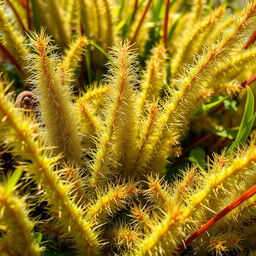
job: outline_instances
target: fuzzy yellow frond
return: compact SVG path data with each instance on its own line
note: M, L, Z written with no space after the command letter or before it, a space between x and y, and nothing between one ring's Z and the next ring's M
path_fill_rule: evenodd
M207 97L203 97L200 99L196 96L199 94L205 94L207 91L207 81L213 78L218 71L220 62L221 63L233 55L237 51L238 47L243 40L244 33L255 24L256 4L252 2L244 11L244 15L238 19L231 29L226 32L217 44L210 46L202 55L198 57L196 64L186 71L187 73L181 74L179 80L177 80L173 86L175 89L170 89L170 99L165 103L164 108L165 113L161 118L161 130L158 139L156 139L154 149L151 154L156 156L150 161L149 166L153 166L157 170L163 170L167 162L166 160L169 155L168 149L173 145L177 144L185 131L189 120L197 108L205 101Z
M79 65L84 54L85 54L85 50L86 44L87 46L89 42L88 39L84 36L80 36L82 37L79 37L69 45L69 47L65 52L65 56L64 54L62 65L66 67L66 69L70 71L70 72L74 72Z
M238 252L238 253L242 251L241 243L243 238L238 234L232 232L231 234L231 232L227 234L219 234L221 235L216 234L213 239L209 239L208 244L205 244L206 247L207 245L207 250L211 252L220 254L224 253L228 253L230 251L234 251Z
M145 105L147 101L152 101L153 99L157 99L157 97L159 97L165 81L166 75L166 61L167 57L165 47L161 44L153 48L150 59L147 61L146 65L146 69L143 75L141 87L141 92L139 96L138 103L138 108L139 112L143 110Z
M83 219L83 209L77 206L69 196L69 186L63 184L55 171L58 162L60 158L59 156L51 156L47 153L46 148L39 135L35 133L35 131L33 122L25 116L20 113L8 99L8 95L6 95L6 90L2 81L0 84L0 110L1 130L2 134L5 138L5 142L11 150L14 155L22 156L23 159L27 160L25 169L32 177L34 181L44 189L43 198L49 202L52 213L57 214L58 224L67 237L71 237L79 251L80 255L98 255L99 249L99 242L96 237L96 235L91 229L91 223Z
M103 0L104 12L104 13L106 20L105 29L106 37L105 42L106 40L106 45L105 47L106 49L114 44L114 34L113 19L112 6L110 0Z
M105 86L103 85L99 87L93 86L80 97L77 99L77 103L79 104L86 103L88 102L89 104L90 102L103 96L103 97L109 93L111 89L107 86Z
M199 223L203 223L218 212L218 203L219 198L226 198L230 193L231 184L239 184L235 180L240 177L245 175L249 177L247 186L251 186L251 184L255 184L254 169L250 168L255 165L256 156L255 145L255 140L252 141L246 150L241 150L232 160L224 157L219 157L217 161L213 165L212 169L207 172L201 170L201 179L198 175L196 182L192 187L193 193L189 191L185 193L187 199L184 205L178 198L179 194L178 191L168 196L170 205L166 214L159 224L154 227L154 232L139 243L137 248L132 255L149 255L154 254L169 255L175 252L183 234L184 229L182 227L190 227L193 229L199 219ZM189 220L193 221L193 225L187 225ZM239 189L241 194L244 192ZM227 205L229 203L225 201Z
M91 135L95 134L99 132L103 132L104 130L101 120L96 116L95 112L90 104L81 103L78 107L79 114L81 118L81 125L82 129L86 132L86 134Z
M204 41L204 45L208 45L212 43L216 43L219 39L225 32L228 28L234 24L236 20L236 15L230 16L225 15L219 23L218 21L218 25L214 27L210 34L206 37ZM200 50L199 55L201 52Z
M136 145L136 123L135 92L133 86L136 82L135 68L134 64L135 58L128 45L124 44L113 49L112 56L108 66L111 67L109 78L109 86L112 87L109 96L109 106L106 112L106 119L104 132L100 136L97 145L97 151L94 155L94 161L91 167L92 171L92 184L97 185L105 175L111 173L108 169L110 165L120 165L120 171L123 175L128 176L127 170L131 170L131 166L135 152L134 145Z
M95 41L102 46L105 51L109 47L113 45L114 41L113 15L111 4L112 3L108 0L103 0L101 1L97 0L93 1L87 0L80 0L80 3L83 9L84 14L88 17L86 25L86 34Z
M256 1L248 0L243 11L239 8L232 8L235 0L231 0L226 6L215 1L195 0L187 1L179 0L0 0L0 68L14 82L10 85L0 72L0 181L18 168L0 187L0 256L38 256L52 250L79 256L129 256L228 255L248 255L255 249L256 209L256 131L249 132L254 117L254 97L249 91L244 111L245 87L249 85L254 93L256 49ZM34 87L34 91L23 91L24 78L32 74L27 82ZM108 49L116 39L120 41L108 54ZM243 111L244 113L239 132L235 133ZM225 149L237 135L235 142L229 149ZM52 37L61 48L53 46ZM243 146L232 148L238 142ZM108 66L103 66L108 59ZM212 149L218 153L211 154Z
M76 202L83 204L87 201L85 196L86 192L86 183L84 178L82 178L81 170L78 170L74 167L70 165L64 164L63 168L59 171L59 174L61 178L65 184L71 188L69 188L71 196Z
M12 193L6 193L5 186L1 184L0 189L0 218L1 224L7 226L7 232L4 238L4 243L5 247L10 248L6 250L16 251L18 255L31 256L37 256L41 255L42 249L36 243L34 238L33 229L36 224L29 219L29 212L26 208L26 198L19 198ZM0 252L5 250L1 249L0 248Z
M142 176L147 171L146 167L150 159L150 155L148 154L152 149L153 151L152 145L154 145L154 141L156 137L157 139L158 133L158 129L159 121L161 114L161 110L160 110L157 102L149 106L149 111L146 116L141 122L140 137L138 141L138 146L132 167L131 172L136 176Z
M139 191L135 182L135 184L131 183L132 184L122 185L115 185L115 187L114 188L111 184L107 187L107 191L99 191L98 193L96 202L93 202L91 206L88 209L86 214L86 218L90 219L94 219L98 222L103 223L105 219L108 215L114 215L118 210L126 208L126 207L131 199L131 197L134 197Z
M205 0L193 0L192 9L193 20L195 21L200 20L201 17L203 13L204 6L206 2Z
M75 103L77 113L80 117L80 130L87 136L83 139L86 145L90 145L94 148L94 142L93 144L91 138L98 133L103 131L102 118L101 109L105 102L109 92L110 88L103 85L99 87L93 85L86 93L82 93L80 98L79 96Z
M150 215L145 212L145 209L142 208L137 206L135 206L131 209L131 213L130 216L134 219L135 225L136 223L137 228L142 230L145 232L152 232L153 227L154 223Z
M19 252L13 248L12 244L10 244L10 240L9 242L8 237L7 239L3 238L1 238L0 241L0 252L2 256L10 256L19 255Z
M72 32L70 33L73 35L79 35L80 33L79 28L80 30L80 14L81 16L80 9L80 0L70 0L72 1L68 1L67 10L67 16L68 30Z
M136 229L133 229L127 225L121 223L118 226L114 227L110 234L110 235L114 242L114 244L118 249L122 251L125 249L131 249L136 243L139 238L140 234Z
M203 42L204 36L209 35L207 34L211 31L221 18L222 16L225 12L225 6L221 6L210 14L202 21L200 23L196 23L190 31L185 30L184 34L181 36L186 39L184 39L173 57L172 66L172 78L176 78L179 72L182 65L182 64L191 62L193 58L193 53L196 53L202 44Z
M64 153L64 158L69 161L78 163L82 154L81 140L78 133L78 120L74 118L75 109L72 103L69 99L71 94L68 87L62 85L62 75L56 68L56 56L53 55L49 56L54 47L50 45L51 40L42 31L39 35L35 35L33 41L33 46L35 53L31 55L32 61L32 68L35 74L32 78L33 83L36 85L36 93L39 97L40 105L40 109L43 121L46 125L46 138L50 146L55 146L58 153Z
M176 196L170 196L170 207L168 211L159 224L154 225L154 229L145 239L140 239L136 245L137 248L133 250L134 251L129 254L133 256L166 255L170 255L175 252L178 240L179 234L178 229L179 231L179 226L180 222L183 222L182 209L179 204ZM165 237L168 236L168 238Z
M148 189L144 191L145 195L149 198L150 198L150 201L154 202L156 209L158 205L163 211L168 211L169 208L171 203L169 200L170 200L170 196L171 192L167 183L164 182L163 179L159 179L159 177L155 177L151 176L152 177L148 177L147 185Z
M58 6L58 0L46 0L45 3L48 6L46 7L45 5L45 10L47 10L53 20L51 23L52 28L57 41L61 47L65 48L68 44L70 39L70 32L68 29L68 24L66 20L64 18L64 10L60 7L62 6Z
M12 54L13 56L17 61L23 68L28 66L28 61L27 57L29 54L29 50L27 46L25 45L26 41L26 39L21 33L14 25L14 23L10 21L10 17L8 16L8 12L3 0L1 0L0 3L0 31L1 33L0 40L8 49ZM28 78L30 74L29 70L24 70L26 78Z
M222 85L227 81L231 81L231 80L240 78L240 82L242 82L248 78L246 77L239 78L241 77L241 73L252 65L254 64L256 57L256 49L255 47L244 51L234 56L231 60L226 63L224 63L220 66L218 71L214 77L211 82L212 87L217 89L215 90L221 89ZM218 83L215 82L218 81Z

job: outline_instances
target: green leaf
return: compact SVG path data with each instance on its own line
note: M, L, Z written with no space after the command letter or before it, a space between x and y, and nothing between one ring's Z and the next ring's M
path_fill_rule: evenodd
M127 23L128 18L129 18L130 21L130 14L129 16L126 21L125 19L123 20L122 20L117 24L116 29L117 31L122 30Z
M237 101L235 100L226 100L228 99L224 100L224 107L226 110L230 110L237 111Z
M12 189L13 191L20 178L23 172L24 171L20 168L17 168L11 176L9 177L5 186L5 194L7 194L7 195L12 192Z
M244 113L240 126L237 136L238 137L240 137L243 132L241 132L245 129L252 119L254 114L254 96L252 90L249 88L251 87L247 87L247 96L245 108Z
M92 45L97 49L104 55L108 58L109 58L108 54L107 53L101 46L94 42L95 41L90 40L90 44Z
M206 3L207 9L208 14L212 9L214 5L214 0L209 0L207 4Z
M42 233L38 232L34 233L34 240L36 243L36 244L40 245L42 241L43 236Z
M252 91L249 86L248 88L247 86L247 96L245 108L243 116L239 129L237 136L235 140L232 144L228 149L226 153L228 155L240 145L247 140L248 137L255 121L256 116L256 112L254 115L254 96Z
M164 4L163 0L158 0L155 4L154 6L153 4L152 13L153 11L153 16L152 18L155 23L160 19L160 15L161 11L163 8Z
M86 17L86 15L84 9L81 9L81 21L82 27L84 30L85 34L89 34L88 29L88 23Z
M122 15L123 10L125 5L125 0L121 0L120 7L118 13L118 17L119 21Z
M41 27L39 16L40 18L40 16L38 12L38 8L37 4L35 0L31 0L31 6L32 16L32 20L34 28L37 32L39 32Z
M224 97L220 96L212 99L214 100L211 103L202 105L202 107L197 111L197 115L204 113L217 106L221 103L227 99L227 97Z
M191 163L193 163L197 164L202 167L205 168L206 164L205 162L206 158L206 154L204 150L200 147L195 147L197 148L192 149L189 154L189 158L188 158Z
M230 139L232 140L236 138L238 131L233 129L225 129L227 130L218 131L214 131L213 133L221 137Z
M170 42L174 34L174 32L176 28L177 27L180 20L180 18L176 19L174 23L172 25L169 31L168 36L168 42Z
M90 55L90 51L87 51L87 54L85 56L85 61L86 69L88 76L89 84L93 83L92 82L92 75L91 66Z

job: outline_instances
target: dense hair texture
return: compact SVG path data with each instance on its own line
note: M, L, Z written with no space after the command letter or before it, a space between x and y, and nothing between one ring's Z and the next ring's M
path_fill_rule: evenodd
M254 92L256 48L255 49L256 1L249 1L238 11L223 4L216 6L203 0L185 1L123 1L118 5L116 1L106 0L54 0L8 1L0 0L0 50L5 63L0 78L0 162L2 172L0 176L0 256L27 256L60 255L89 256L118 255L122 256L235 255L254 256L256 251L255 235L256 221L256 140L254 128Z

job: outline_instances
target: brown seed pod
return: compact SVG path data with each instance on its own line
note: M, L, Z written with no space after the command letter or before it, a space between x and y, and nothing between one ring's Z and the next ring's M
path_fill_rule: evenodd
M29 91L22 91L17 97L15 103L16 107L31 110L35 110L39 103L39 99L38 98L33 92Z

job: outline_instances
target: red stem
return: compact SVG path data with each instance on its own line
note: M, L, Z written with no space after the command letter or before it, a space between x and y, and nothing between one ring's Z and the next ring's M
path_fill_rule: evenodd
M178 251L177 253L181 252L184 249L192 242L197 238L204 232L207 230L231 211L235 208L242 204L243 202L251 197L255 194L256 194L256 185L254 185L243 194L235 200L220 212L203 225L194 233L187 239L186 239L184 243L181 243L178 247ZM177 255L178 254L173 254L173 256Z
M23 0L18 0L18 1L22 6L22 7L26 9L27 7L27 3Z
M170 0L166 0L165 3L165 13L163 27L163 43L165 47L166 48L167 48L168 34L168 28L169 12Z
M152 2L152 0L148 0L148 1L147 5L146 5L142 15L140 19L139 23L131 40L130 43L131 44L133 44L134 43L140 29L142 25L146 15Z
M184 154L190 150L191 149L195 147L203 142L207 140L214 135L210 132L208 133L202 137L201 137L196 140L190 145L188 147L184 148L183 153Z
M134 21L138 8L138 0L134 0L134 4L133 13L131 21L132 23Z
M18 21L23 31L26 32L26 29L20 17L18 12L17 11L14 5L8 0L6 0L8 4L12 10Z
M16 60L5 46L0 43L0 51L1 49L3 53L11 62L20 72L23 72L21 67Z
M27 0L26 3L26 11L27 17L28 29L31 30L31 20L30 5L29 0Z
M256 29L249 39L245 45L244 48L245 49L249 48L249 46L253 44L256 40Z
M241 88L244 88L252 83L256 80L256 74L253 75L253 76L241 83Z

